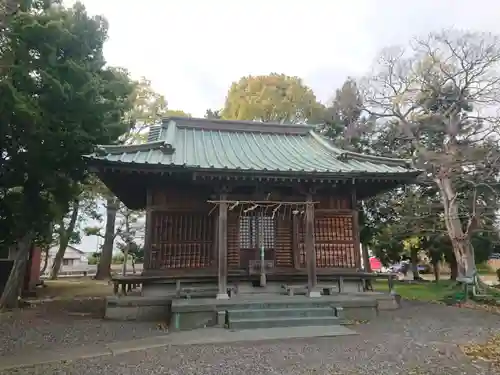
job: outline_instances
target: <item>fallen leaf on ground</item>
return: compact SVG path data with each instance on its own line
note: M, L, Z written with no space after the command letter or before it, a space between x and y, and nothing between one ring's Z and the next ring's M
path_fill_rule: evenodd
M165 322L161 322L157 324L157 329L160 330L164 331L168 331L168 324Z
M344 325L353 325L366 324L370 321L368 320L346 320L345 322L344 320Z
M500 335L495 335L489 339L486 343L482 344L477 343L465 345L460 346L463 353L469 357L475 360L479 360L484 361L491 363L495 366L500 367Z
M467 303L462 303L460 307L465 308L480 310L486 311L492 313L500 314L500 306L486 304L470 302L465 302Z

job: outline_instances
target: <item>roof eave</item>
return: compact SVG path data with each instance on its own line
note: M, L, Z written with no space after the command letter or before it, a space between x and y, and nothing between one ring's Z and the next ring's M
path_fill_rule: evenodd
M346 172L302 171L266 170L254 170L206 168L178 165L132 163L128 162L112 161L94 158L89 158L89 164L91 171L96 172L103 169L131 170L142 171L145 173L161 174L187 172L216 175L239 175L243 176L247 175L274 176L278 178L283 177L306 179L310 178L339 179L348 179L352 178L361 179L375 178L394 179L399 179L404 180L418 177L423 171L412 169L407 171L395 172L368 172L360 171Z

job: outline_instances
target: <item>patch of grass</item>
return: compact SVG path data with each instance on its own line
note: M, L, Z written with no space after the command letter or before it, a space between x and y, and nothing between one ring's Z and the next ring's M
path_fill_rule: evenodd
M46 287L38 289L37 298L43 299L46 298L71 299L77 298L102 297L108 296L113 294L112 286L108 285L108 281L95 280L88 278L76 278L72 279L46 280L44 282Z
M440 301L456 291L455 282L447 280L444 280L437 283L435 282L417 282L413 283L407 282L395 282L395 290L401 297L405 299L427 301ZM387 282L378 281L373 284L375 291L380 291L389 292Z

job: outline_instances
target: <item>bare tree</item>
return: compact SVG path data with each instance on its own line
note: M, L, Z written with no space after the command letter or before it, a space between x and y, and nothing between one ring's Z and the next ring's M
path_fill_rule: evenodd
M411 149L415 165L423 170L423 182L435 184L439 191L443 207L443 217L458 265L458 272L460 277L472 277L476 272L471 234L480 227L483 220L494 220L498 188L498 174L500 167L498 101L500 97L500 76L498 70L500 59L500 40L498 36L487 33L476 33L448 30L438 33L434 33L425 38L414 40L408 48L391 48L383 51L371 75L360 82L364 103L364 110L377 119L379 126L397 123L399 141L404 140Z

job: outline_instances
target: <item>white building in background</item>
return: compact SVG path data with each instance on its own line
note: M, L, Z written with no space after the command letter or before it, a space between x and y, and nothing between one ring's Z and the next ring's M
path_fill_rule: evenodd
M60 274L71 273L76 273L87 272L89 269L88 259L86 253L70 245L66 249L65 254L62 261L60 270ZM48 262L44 275L50 274L55 257L58 250L58 246L50 248ZM41 268L45 262L44 256L42 253Z

